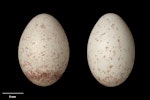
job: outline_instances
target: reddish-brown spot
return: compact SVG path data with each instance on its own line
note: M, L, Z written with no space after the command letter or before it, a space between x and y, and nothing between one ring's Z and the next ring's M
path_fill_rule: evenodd
M120 42L119 38L118 41L119 42Z
M59 59L60 55L58 54L57 53L56 59Z
M100 71L100 68L98 68L98 71Z
M36 42L32 42L32 45L36 44L34 43Z
M108 57L111 59L112 61L112 57Z
M42 56L46 55L45 54L45 51L43 51L39 54Z
M25 47L25 49L28 49L28 47Z
M103 71L104 74L107 74L105 73L107 72Z
M28 57L31 57L29 56L31 55L27 54Z
M45 54L40 55L43 56L45 56Z
M98 77L97 78L100 82L100 77Z
M63 52L60 52L60 55L63 55Z
M124 75L124 73L120 73L120 76L123 77Z
M118 62L120 59L120 57L118 57Z
M43 29L45 29L47 27L43 24L42 23L40 27Z
M106 76L105 79L107 81L109 81L109 76Z
M108 47L105 48L108 49Z
M47 37L48 42L51 38L49 37Z
M127 68L127 72L130 71L130 68Z
M114 24L113 24L111 26L114 30Z
M20 66L22 67L31 66L31 63L27 61L26 61Z
M111 70L107 70L107 73L111 72L109 71Z
M105 77L102 81L105 83L106 82Z
M98 43L98 39L96 38L95 39Z
M21 53L24 53L24 48L21 48Z
M105 58L105 54L103 57Z
M43 48L46 48L45 44L44 46L43 44Z
M109 68L112 68L112 65L110 65Z
M113 52L114 56L116 53L114 50Z

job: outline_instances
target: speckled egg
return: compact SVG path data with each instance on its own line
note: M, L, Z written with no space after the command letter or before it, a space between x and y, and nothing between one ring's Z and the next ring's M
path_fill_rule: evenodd
M117 86L121 84L127 79L131 72L134 64L135 54L135 49L134 40L130 31L128 27L121 17L116 14L112 13L107 13L101 17L95 25L91 32L88 42L87 53L88 64L92 74L99 83L107 87L113 87Z
M19 63L23 72L28 79L33 83L39 86L48 86L53 84L57 81L58 81L65 71L68 64L69 58L69 45L67 37L64 30L58 21L52 16L48 14L44 13L36 16L30 21L24 30L20 39L18 50L18 53Z

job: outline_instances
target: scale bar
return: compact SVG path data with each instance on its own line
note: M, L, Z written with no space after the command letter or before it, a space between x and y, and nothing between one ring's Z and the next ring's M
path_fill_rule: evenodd
M25 94L22 92L2 92L2 94Z

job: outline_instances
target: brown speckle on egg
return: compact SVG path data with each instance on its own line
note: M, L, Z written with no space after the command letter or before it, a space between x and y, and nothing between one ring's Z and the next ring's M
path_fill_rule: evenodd
M118 39L118 42L120 42L120 39Z
M47 27L43 24L42 23L40 27L43 29L45 29Z
M43 48L46 48L45 44L44 46L43 44Z
M33 45L37 42L32 42L32 46Z
M117 32L118 31L118 27L116 27Z
M47 37L47 40L50 41L52 39L49 37Z
M103 57L105 58L105 54Z
M98 43L98 39L96 38L95 39Z
M113 66L111 65L109 66L110 70Z
M105 71L101 71L105 74L107 73Z
M114 49L113 52L114 56L116 53L116 51Z
M40 55L43 56L45 56L45 54Z
M105 46L106 50L108 49L107 45L106 48Z
M100 77L97 77L97 80L100 81L101 80Z
M120 57L118 57L118 62L120 59Z
M21 64L23 68L27 66L32 66L32 64L30 62L26 61L25 62Z
M121 64L119 64L119 67L121 67Z
M96 68L92 68L93 72L95 69Z
M28 47L25 47L25 49L28 49Z
M111 27L112 28L114 29L115 24L112 24Z
M114 58L110 57L109 56L110 60L111 60Z
M111 72L109 71L111 70L107 70L107 73Z

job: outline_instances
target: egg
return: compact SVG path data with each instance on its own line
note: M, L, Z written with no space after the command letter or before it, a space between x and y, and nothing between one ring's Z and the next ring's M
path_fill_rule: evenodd
M133 68L135 57L135 46L133 37L131 32L129 28L123 19L118 15L114 13L106 13L108 14L104 14L97 22L93 28L90 34L87 46L87 58L89 67L92 74L97 81L101 84L107 87L113 87L118 86L127 80Z
M49 86L53 84L59 80L61 78L67 67L69 59L69 45L67 37L65 32L60 23L51 15L44 13L36 15L33 19L32 17L32 19L25 28L21 36L19 43L18 51L18 55L19 63L24 74L27 78L29 80L34 84L38 86L43 86L41 87Z

